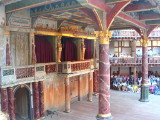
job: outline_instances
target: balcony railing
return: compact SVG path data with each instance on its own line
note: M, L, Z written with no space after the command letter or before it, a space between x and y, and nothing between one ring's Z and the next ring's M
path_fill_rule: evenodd
M90 60L83 61L69 62L65 62L55 63L57 62L49 63L43 63L32 65L16 67L1 67L0 70L0 85L3 86L7 87L11 85L14 85L27 83L35 81L44 80L45 80L46 76L46 74L57 73L61 73L66 74L64 73L71 74L79 72L82 72L88 70L88 71L95 68L97 66L95 66L96 60L92 60L92 59Z
M135 57L137 58L131 57L110 57L110 62L112 66L117 65L123 65L121 66L126 65L124 66L129 65L133 65L137 66L142 64L142 57ZM148 64L152 66L159 65L160 65L160 57L148 57Z

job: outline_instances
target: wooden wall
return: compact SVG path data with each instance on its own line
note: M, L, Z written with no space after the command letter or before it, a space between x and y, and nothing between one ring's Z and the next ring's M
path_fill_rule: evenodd
M65 106L65 77L58 76L54 75L47 75L47 78L45 82L44 80L44 100L45 110L52 108L58 108L63 106L64 104ZM81 78L79 75L72 77L69 78L70 82L70 88L71 102L73 98L78 98L79 93L79 91L82 98L88 94L88 79L89 74L83 74L85 75L81 75ZM78 81L81 79L81 82ZM79 85L80 84L82 85Z
M52 108L57 108L64 105L65 101L65 78L60 77L48 76L47 77L46 81L44 81L44 102L45 110Z

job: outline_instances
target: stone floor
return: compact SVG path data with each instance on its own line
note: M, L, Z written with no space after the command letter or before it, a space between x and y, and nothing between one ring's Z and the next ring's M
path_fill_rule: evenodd
M150 95L150 102L139 102L138 99L140 98L140 94L136 93L131 93L119 91L113 91L112 89L111 94L111 113L113 117L112 120L160 120L160 95ZM97 115L98 105L98 96L93 96L93 102L82 101L73 103L71 106L71 113L65 113L62 111L58 111L58 115L53 115L51 119L51 116L46 117L44 120L96 120L95 116Z

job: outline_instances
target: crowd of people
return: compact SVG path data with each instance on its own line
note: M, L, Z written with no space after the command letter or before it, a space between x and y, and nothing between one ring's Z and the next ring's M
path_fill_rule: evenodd
M134 76L133 72L129 75L120 75L118 70L117 72L113 71L113 74L111 76L111 89L126 91L131 92L135 92L139 93L141 89L142 76L142 72L141 71L137 72L136 73L136 80L134 83ZM154 73L151 71L149 71L148 74L148 78L149 92L152 94L156 94L154 95L158 94L158 92L160 88L160 75L157 71Z

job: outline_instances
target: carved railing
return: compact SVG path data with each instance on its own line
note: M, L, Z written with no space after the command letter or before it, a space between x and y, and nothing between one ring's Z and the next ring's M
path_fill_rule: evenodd
M58 63L58 72L61 73L69 73L67 74L72 73L82 71L90 69L88 70L93 69L94 69L94 61L92 60L85 60L87 61L83 61L69 62L64 62Z
M140 37L138 33L136 31L132 30L114 30L112 36L112 38L139 38ZM150 35L149 36L150 38L155 37L153 38L157 37L160 37L160 30L158 29L153 31L152 31Z
M0 85L2 86L9 87L10 85L14 85L28 83L41 80L45 80L46 76L46 74L59 73L65 73L69 74L71 73L80 72L93 69L95 68L95 63L93 59L84 61L69 62L65 62L55 63L57 62L51 63L43 63L32 65L16 67L1 67L0 70Z
M135 64L135 67L137 65L142 64L142 57L135 57L137 58L131 57L110 57L110 61L111 65L131 65ZM149 65L160 65L160 57L148 57L148 61Z

